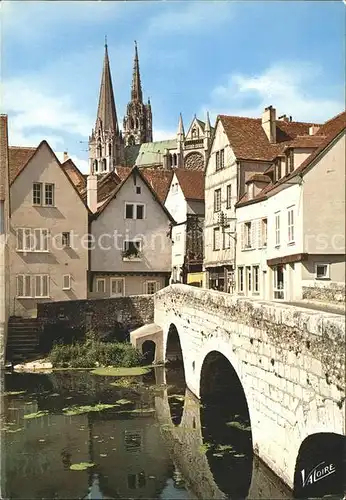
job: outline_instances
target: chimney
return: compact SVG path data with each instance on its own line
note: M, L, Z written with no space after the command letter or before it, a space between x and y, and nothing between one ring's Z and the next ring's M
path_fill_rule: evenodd
M64 151L63 156L63 162L67 161L69 158L68 152Z
M266 108L262 114L262 126L267 136L270 143L276 143L276 109L271 106L270 106Z
M286 122L289 122L289 117L285 114L280 116L279 115L278 120L281 120Z
M319 129L321 127L315 126L317 125L313 125L309 127L309 135L315 135Z
M92 213L95 213L97 210L97 176L93 175L89 175L87 178L87 204Z

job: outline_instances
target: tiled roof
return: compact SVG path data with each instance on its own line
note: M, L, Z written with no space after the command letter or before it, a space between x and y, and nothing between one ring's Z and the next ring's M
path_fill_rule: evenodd
M204 200L205 196L204 183L204 171L195 170L179 169L175 169L174 172L178 178L179 184L187 200Z
M251 200L249 200L246 192L237 204L237 208L248 202L255 203L263 200L270 196L270 192L294 177L298 175L302 175L313 162L332 142L342 131L346 129L346 112L343 112L324 123L316 134L322 136L323 140L319 147L306 158L299 167L289 174L283 177L276 182L272 182L263 188L263 190L255 197Z
M271 178L267 175L257 173L253 175L246 181L246 184L252 182L256 181L269 183L271 182Z
M288 148L315 148L319 146L323 141L326 137L325 135L319 135L315 134L317 135L312 135L298 136L289 144Z
M85 175L83 175L71 159L69 159L62 163L62 167L65 171L71 180L72 182L77 188L80 192L86 187L86 180Z
M166 199L169 189L173 175L173 170L166 170L154 168L144 168L140 170L143 176L150 185L155 192L161 202L164 203Z
M32 157L36 151L37 147L27 147L9 146L9 163L10 183L12 184L13 182Z
M116 168L116 172L121 181L122 181L128 176L132 169L131 167L117 166Z
M288 122L281 120L276 120L276 144L270 143L263 128L261 119L234 116L218 115L220 119L235 155L239 159L270 161L280 154L289 143L299 135L307 134L312 123L296 122Z

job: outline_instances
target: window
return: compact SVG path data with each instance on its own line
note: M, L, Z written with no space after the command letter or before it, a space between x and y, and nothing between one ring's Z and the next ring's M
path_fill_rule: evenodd
M62 235L62 243L63 247L70 247L70 232L63 232Z
M33 205L41 205L42 203L42 183L33 183Z
M125 203L125 218L128 219L144 219L144 204L138 204L134 203L130 204L131 203Z
M230 226L228 225L229 226L225 226L223 233L223 249L230 249L230 242L231 238L230 231Z
M221 210L221 189L218 189L214 191L214 212L217 212Z
M117 297L124 296L124 278L111 278L110 282L111 288L111 297Z
M49 279L48 275L17 275L17 298L49 298Z
M63 290L70 290L71 288L71 275L69 274L65 274L67 275L63 275Z
M253 266L253 291L255 292L259 292L259 266Z
M238 290L239 292L243 292L244 290L244 269L243 267L239 267L238 270Z
M181 233L177 233L176 236L176 242L179 242L181 239Z
M141 194L141 186L136 186L136 194Z
M277 161L276 166L275 164L276 172L276 180L282 179L281 178L282 174L281 169L281 160L280 157Z
M105 278L100 278L96 279L96 292L99 293L105 293L105 282L106 282Z
M216 171L218 171L224 168L224 149L221 150L216 152Z
M220 228L218 227L213 229L213 249L216 250L220 250Z
M123 259L127 259L140 258L142 249L142 244L141 240L125 240L123 244Z
M226 199L227 203L226 208L231 208L232 196L232 187L231 185L227 185L227 201Z
M262 247L266 247L267 245L267 218L261 220L261 239Z
M21 228L16 229L17 241L17 251L24 252L48 252L48 237L49 233L47 229L39 229Z
M294 208L292 207L290 208L288 208L288 243L294 243Z
M276 213L275 216L275 244L276 246L280 246L280 213Z
M282 265L281 265L274 267L274 299L284 299L284 269Z
M293 172L294 170L294 151L292 148L289 153L289 172Z
M154 294L157 290L157 282L155 281L147 281L145 284L145 293L148 294Z
M330 265L329 264L317 263L315 266L316 279L329 279L329 269Z
M251 267L246 267L247 283L247 291L250 292L252 288L252 280L251 271Z
M54 192L55 188L54 184L45 184L45 205L48 206L54 206Z
M246 222L245 225L245 248L251 248L251 239L252 227L252 223L250 222Z

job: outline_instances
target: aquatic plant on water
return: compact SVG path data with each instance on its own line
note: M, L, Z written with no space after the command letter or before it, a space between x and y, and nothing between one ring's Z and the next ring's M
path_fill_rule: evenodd
M91 373L95 375L106 376L122 377L129 376L137 376L145 374L150 372L151 368L144 366L136 366L132 367L112 367L98 368L94 369Z
M25 414L23 418L26 419L30 419L39 418L48 415L49 412L46 410L42 410L44 411L40 411L28 414Z
M9 391L4 393L4 396L14 396L24 394L27 392L25 391Z
M98 412L102 411L106 409L113 408L117 406L117 404L102 404L101 403L91 406L92 405L77 406L75 405L68 408L63 408L63 413L68 416L79 415L91 412Z
M130 367L139 366L143 361L143 355L135 348L131 344L126 342L120 343L103 342L97 339L95 335L89 332L86 336L85 342L77 342L71 345L55 344L48 356L54 368L94 368L100 366Z
M251 432L251 426L249 426L240 422L236 421L226 422L226 426L231 427L237 428L237 429L249 432L250 430Z
M86 470L91 467L95 466L95 464L94 463L86 462L82 462L78 463L70 465L70 470L78 471L82 471Z

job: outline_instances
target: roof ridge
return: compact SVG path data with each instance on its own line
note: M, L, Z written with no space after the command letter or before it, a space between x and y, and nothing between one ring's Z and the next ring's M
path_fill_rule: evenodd
M324 125L338 118L344 114L345 114L345 119L346 117L346 111L344 111L346 110L342 111L338 114L329 119L322 124L323 125Z
M9 146L9 149L29 149L36 150L38 146L13 146Z

